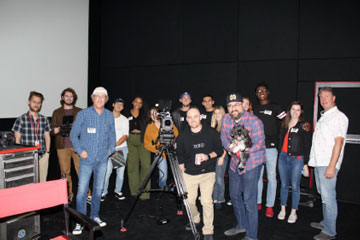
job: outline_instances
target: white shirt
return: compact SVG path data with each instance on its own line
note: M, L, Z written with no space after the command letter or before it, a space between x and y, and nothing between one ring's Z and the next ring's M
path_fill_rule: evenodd
M115 118L114 119L115 123L116 141L118 141L121 137L125 135L128 136L129 134L129 121L125 116L121 115L119 117ZM115 148L117 149L121 147L126 147L127 145L127 141L125 141L120 145Z
M335 167L339 170L343 160L344 148L346 140L346 135L348 128L348 123L349 121L345 114L343 113L335 106L327 111L322 113L320 118L317 123L315 129L313 136L312 144L309 161L308 165L314 167L328 166L330 162L334 145L335 145L335 138L339 137L343 137L344 141L339 158Z

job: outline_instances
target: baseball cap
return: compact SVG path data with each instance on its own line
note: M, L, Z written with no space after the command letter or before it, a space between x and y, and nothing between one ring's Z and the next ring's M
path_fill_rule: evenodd
M118 98L114 100L114 103L120 103L118 102L124 103L124 100L122 98Z
M189 92L185 92L180 95L180 99L186 95L188 95L191 99L191 94Z
M96 95L97 94L102 93L108 96L107 90L103 87L99 87L95 88L92 94L92 95Z
M233 93L229 94L226 98L226 102L227 104L231 102L243 102L242 97L239 93Z

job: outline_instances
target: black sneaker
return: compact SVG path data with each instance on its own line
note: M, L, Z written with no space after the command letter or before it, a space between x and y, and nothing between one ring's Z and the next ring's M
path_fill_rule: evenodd
M107 194L102 194L101 198L101 202L105 201L105 200L107 196Z
M122 192L115 192L115 197L119 200L124 200L125 198L125 196L123 196Z

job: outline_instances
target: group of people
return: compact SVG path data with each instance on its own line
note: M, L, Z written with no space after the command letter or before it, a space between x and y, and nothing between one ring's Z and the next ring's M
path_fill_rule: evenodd
M191 94L187 92L181 94L179 100L181 106L171 113L174 123L173 130L176 140L176 150L187 191L189 204L195 225L199 226L201 219L195 202L199 198L202 206L203 224L202 232L205 240L212 240L214 232L214 208L221 208L225 200L225 190L224 175L229 163L229 187L230 197L237 223L234 227L223 232L227 236L233 236L245 232L245 240L258 239L258 213L262 208L263 174L265 167L267 175L266 207L265 216L271 218L275 216L273 210L277 187L276 172L277 166L281 181L280 198L281 209L277 216L279 220L285 220L289 186L291 185L292 195L291 211L287 219L288 223L295 223L298 217L296 213L300 198L300 175L309 176L309 166L314 167L317 190L321 195L323 207L323 220L319 222L312 222L311 226L322 231L313 238L317 240L336 239L337 204L335 191L337 175L342 163L348 119L336 106L335 101L336 97L332 88L326 86L320 90L319 97L323 111L313 134L308 123L304 121L304 110L302 104L297 101L292 102L286 112L277 104L270 102L268 85L261 83L256 86L255 91L259 104L253 106L249 98L235 92L226 96L227 114L222 106L215 106L214 98L210 95L205 95L202 100L203 110L191 105ZM99 218L100 202L105 200L108 193L109 180L113 170L113 163L110 158L121 154L125 160L124 165L116 168L115 197L120 200L125 199L122 189L125 166L127 169L130 194L135 197L150 168L151 152L157 153L160 143L155 143L159 133L160 121L156 107L147 112L141 97L135 97L132 102L132 108L128 111L124 111L124 99L118 98L112 102L113 112L104 107L109 98L106 88L96 87L91 96L93 105L83 110L75 106L77 98L76 92L69 87L61 92L61 107L55 110L50 123L47 118L39 113L44 97L40 92L31 92L28 100L29 110L15 121L13 128L16 144L39 145L39 169L40 181L46 181L50 148L50 134L55 135L55 142L61 173L66 175L68 183L69 202L74 197L70 172L72 158L79 181L76 199L76 209L86 215L86 201L91 204L90 217L102 227L107 224ZM237 143L232 140L231 129L240 125L247 129L253 145L243 150L248 156L244 170L239 168L239 154L233 153ZM166 156L162 155L158 161L159 179L159 188L164 189L167 183L168 171ZM77 223L72 234L81 234L83 227ZM150 193L142 193L139 199L150 199ZM92 192L89 187L90 177L94 176ZM184 227L191 231L190 223ZM146 187L150 188L150 181Z

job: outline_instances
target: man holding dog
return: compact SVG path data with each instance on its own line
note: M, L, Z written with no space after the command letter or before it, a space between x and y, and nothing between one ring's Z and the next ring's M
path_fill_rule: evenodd
M242 232L246 232L244 240L257 240L258 221L257 198L257 185L261 167L265 158L265 138L263 124L256 116L244 110L243 108L241 95L237 93L231 93L226 98L228 112L223 118L221 130L221 138L223 146L228 152L232 152L233 149L229 147L232 141L232 138L230 134L232 128L237 125L242 125L249 131L249 135L252 141L252 147L244 150L249 153L249 157L243 170L238 168L238 164L240 160L236 154L231 157L229 173L229 189L235 215L237 222L236 226L224 232L225 236L233 236Z

